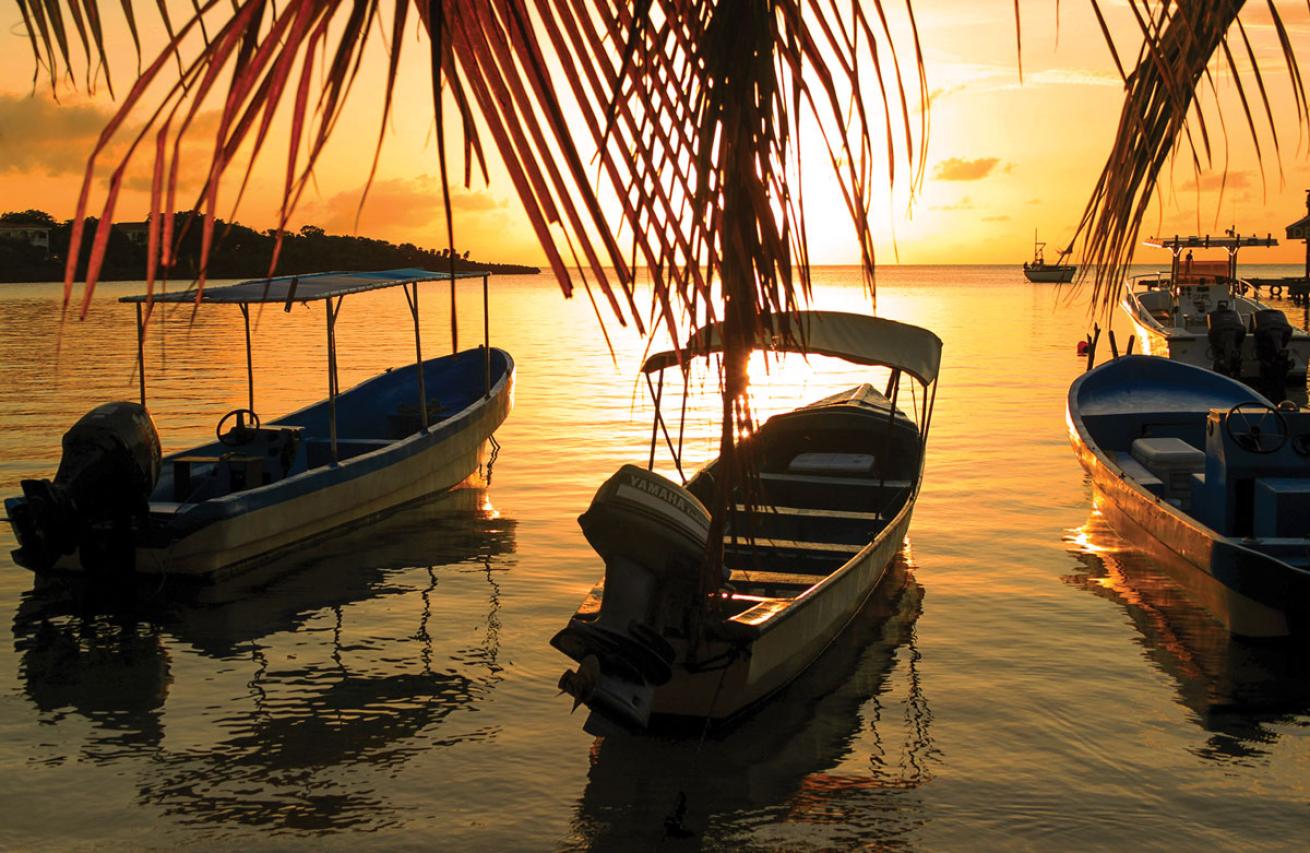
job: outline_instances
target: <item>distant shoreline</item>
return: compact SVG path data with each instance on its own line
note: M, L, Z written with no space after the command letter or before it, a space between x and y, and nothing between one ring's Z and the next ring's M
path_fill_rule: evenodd
M274 230L256 231L243 225L216 220L206 265L208 279L260 279L266 277L276 250L278 261L273 275L301 275L326 271L351 271L411 268L497 274L528 275L541 273L537 266L474 260L466 252L426 249L410 243L396 244L368 237L329 234L315 226L305 226L295 232L284 232L279 240ZM4 226L0 241L0 283L63 282L72 226L70 221L59 222L41 210L0 213L0 225ZM119 222L109 229L97 281L144 281L146 277L150 222ZM170 280L189 283L197 278L202 255L202 229L193 223L190 214L177 214ZM76 280L84 281L98 222L89 218L83 231Z
M477 264L457 267L455 272L485 272L491 275L537 275L542 272L539 268L525 265L505 264ZM10 271L0 269L0 284L63 285L63 277L35 278L9 275ZM208 276L209 283L254 280L266 278L265 270L258 273L245 275L229 274L212 274ZM145 276L109 275L98 278L98 284L144 283ZM171 285L191 286L196 279L191 276L170 276L166 281ZM274 276L307 275L311 272L284 272L279 269ZM319 269L312 272L356 272L360 270ZM429 267L428 271L441 273L449 268L439 267L434 269ZM84 278L77 278L73 286L79 286L84 283ZM165 281L162 276L157 276L156 283Z

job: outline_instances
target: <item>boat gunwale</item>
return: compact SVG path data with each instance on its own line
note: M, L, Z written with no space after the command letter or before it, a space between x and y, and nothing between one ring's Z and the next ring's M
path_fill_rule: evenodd
M375 467L370 464L391 455L406 457L466 427L467 421L492 402L502 397L515 372L514 360L507 351L492 347L506 358L505 370L487 395L480 396L462 410L437 423L379 447L343 460L314 467L277 481L202 501L177 504L177 510L168 514L176 521L165 526L182 532L191 530L190 521L205 525L239 517L274 504L276 495L282 491L298 491L307 483L323 479L322 485L304 489L305 495L373 473ZM281 423L325 404L321 399L268 422L268 427L293 426ZM391 370L364 379L338 395L338 400L386 377ZM164 461L194 452L197 448L189 448L162 457ZM424 362L429 364L451 356L439 356ZM480 351L480 347L455 354ZM299 493L287 499L304 496ZM167 502L151 501L152 505Z

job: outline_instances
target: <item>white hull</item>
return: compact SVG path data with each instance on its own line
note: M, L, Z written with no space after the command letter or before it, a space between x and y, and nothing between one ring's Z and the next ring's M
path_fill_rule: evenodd
M256 567L296 545L332 530L367 522L406 505L459 486L479 473L492 434L508 415L512 402L512 370L496 385L489 400L481 400L450 420L452 434L437 438L441 433L419 433L372 452L356 456L336 465L313 469L282 481L215 500L249 499L262 490L283 490L289 496L267 505L210 523L191 533L159 547L137 546L135 553L135 570L141 574L166 575L213 581ZM63 557L54 565L57 570L83 571L77 552ZM396 456L395 462L376 466L378 457ZM351 468L362 471L370 467L375 469L354 477ZM152 512L165 507L152 504Z
M789 604L786 614L763 623L761 632L748 644L748 654L733 661L726 671L691 673L681 666L676 667L673 679L655 690L652 711L657 714L724 720L741 713L790 683L813 663L843 631L873 593L905 542L916 497L912 495L896 518L878 536L846 564ZM729 651L728 644L711 644L701 657L711 657ZM752 615L749 610L733 621L746 621Z
M1135 292L1128 292L1119 304L1132 322L1143 353L1167 358L1207 369L1213 369L1214 361L1205 327L1197 329L1164 325L1145 308ZM1304 382L1307 375L1307 365L1310 361L1310 335L1297 328L1287 349L1293 363L1288 375L1289 380ZM1260 378L1260 364L1256 354L1255 337L1249 333L1242 341L1242 379L1254 380ZM1267 308L1261 303L1242 297L1235 297L1236 306L1245 321L1252 311Z
M1029 267L1023 271L1028 281L1035 283L1068 283L1072 281L1077 267L1069 266L1057 267L1035 268Z

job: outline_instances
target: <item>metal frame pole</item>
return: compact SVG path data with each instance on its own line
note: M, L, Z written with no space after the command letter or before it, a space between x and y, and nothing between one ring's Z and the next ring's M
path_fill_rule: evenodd
M144 371L144 337L145 329L141 303L137 302L136 309L137 345L140 404L144 409L146 406L146 387Z
M491 358L489 340L489 296L488 275L483 275L482 282L484 317L484 397L489 399L491 390Z
M456 294L456 279L454 273L454 261L453 256L454 250L452 246L451 252L452 254L450 280L450 310L451 322L452 354L458 353L458 332L457 317Z
M402 289L404 293L412 315L414 327L416 356L416 366L421 428L425 430L429 427L422 353L418 299L418 282L412 284L413 291L411 299L410 284L402 285Z
M664 379L664 371L660 369L659 374L658 390L651 389L654 397L654 404L655 412L653 420L648 469L653 471L654 460L660 425L660 409ZM648 373L646 379L649 390L651 383Z
M328 375L329 395L328 399L329 417L329 433L332 464L338 463L336 404L335 337L334 333L335 313L331 298L325 299L326 317Z
M249 307L245 302L239 305L244 321L245 341L247 361L248 395L248 408L254 412L253 372L252 349Z

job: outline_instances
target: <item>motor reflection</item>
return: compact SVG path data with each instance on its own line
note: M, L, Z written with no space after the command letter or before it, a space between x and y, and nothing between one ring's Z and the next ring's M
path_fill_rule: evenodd
M1136 641L1152 664L1174 682L1179 702L1192 712L1194 720L1208 735L1204 745L1195 751L1204 758L1220 762L1261 761L1279 736L1271 725L1310 712L1310 663L1301 647L1286 643L1263 643L1235 638L1199 605L1168 571L1151 557L1120 538L1095 507L1085 524L1066 536L1072 555L1082 569L1064 578L1065 582L1119 604L1137 631Z
M496 737L496 728L450 719L488 696L500 681L500 580L515 546L514 523L490 509L483 491L465 489L301 549L264 572L232 585L201 589L165 589L148 582L131 585L90 584L64 579L38 582L22 599L13 627L25 693L44 722L60 727L72 714L93 723L81 747L82 759L104 763L139 758L138 798L183 822L235 822L289 831L378 828L398 820L369 773L392 773L422 749ZM169 707L177 705L181 731L167 728Z
M923 592L903 556L896 562L861 614L810 670L741 723L724 732L675 738L613 733L593 742L588 783L577 809L570 844L579 847L649 846L674 840L664 825L683 793L687 801L684 823L691 843L713 845L759 840L760 823L777 823L780 832L802 833L793 838L767 839L767 844L841 845L843 838L866 846L871 838L905 840L923 820L917 789L931 779L936 754L931 734L932 714L922 686L914 625L921 611Z

